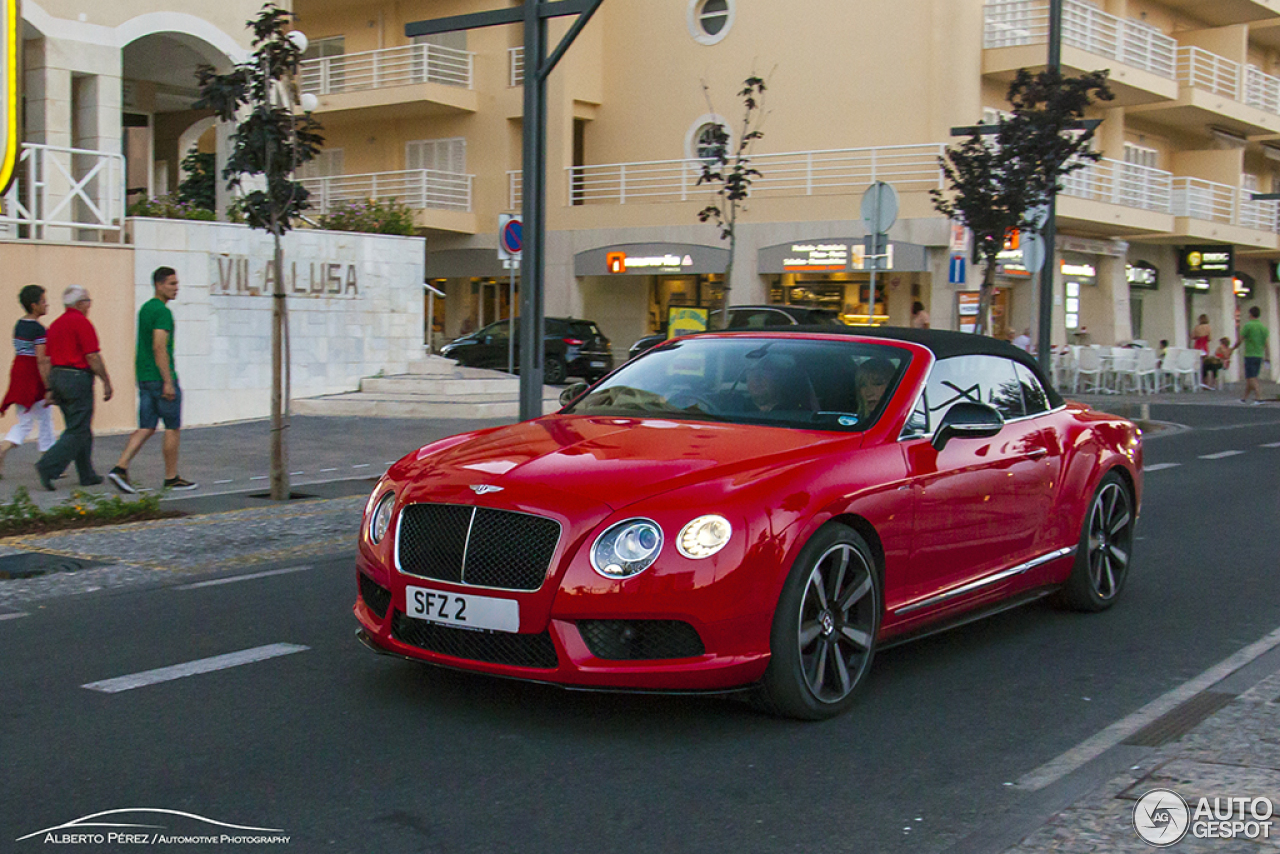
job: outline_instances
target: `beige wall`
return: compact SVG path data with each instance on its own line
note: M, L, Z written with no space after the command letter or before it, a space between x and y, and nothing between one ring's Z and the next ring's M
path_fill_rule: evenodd
M95 431L105 433L132 430L136 425L136 396L133 366L134 344L134 251L129 247L101 246L68 246L48 243L2 242L0 248L6 272L0 289L0 321L8 331L24 313L18 300L18 292L27 284L39 284L46 289L51 311L41 320L46 327L62 314L61 292L70 284L80 284L88 289L94 300L89 317L98 333L104 359L115 390L112 400L103 404L101 383L96 385L97 405L93 425ZM16 421L15 411L11 409L0 421L0 430L7 431ZM55 418L57 428L61 430L61 420L59 414ZM9 363L12 358L11 345L6 349Z
M23 0L24 8L37 7L48 15L80 26L76 30L91 34L94 28L115 28L141 16L159 13L185 12L200 17L232 37L244 48L249 48L250 34L243 24L261 11L262 3L257 0L222 0L216 3L202 3L192 9L193 4L176 3L172 0ZM277 4L286 7L291 4L285 0Z

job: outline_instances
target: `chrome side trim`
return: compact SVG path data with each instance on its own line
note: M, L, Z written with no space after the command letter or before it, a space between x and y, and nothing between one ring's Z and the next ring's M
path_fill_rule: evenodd
M1074 554L1078 546L1073 546L1056 550L1023 563L994 573L961 586L921 601L895 610L895 615L907 614L972 592L1026 572L1034 568L1054 560Z

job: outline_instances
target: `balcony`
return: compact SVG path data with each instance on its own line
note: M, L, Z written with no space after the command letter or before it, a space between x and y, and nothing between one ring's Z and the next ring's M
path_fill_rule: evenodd
M1109 67L1111 87L1116 97L1113 106L1130 106L1176 98L1178 90L1175 79L1177 41L1144 23L1111 15L1081 0L1064 0L1062 62L1065 69L1088 72L1103 67ZM1002 0L985 5L983 71L985 75L1008 81L1023 67L1036 72L1046 66L1049 22L1048 0Z
M1214 0L1210 3L1203 0L1162 0L1162 5L1186 13L1215 27L1244 23L1270 21L1280 18L1280 0Z
M478 108L474 85L474 56L472 52L428 44L415 44L406 46L306 60L299 65L299 84L301 92L315 94L320 100L320 111L330 112L377 107L397 107L397 115L407 106L417 115L461 110L473 113Z
M41 240L102 242L107 235L121 236L125 215L125 157L117 153L25 143L21 146L14 184L0 201L0 239L27 238Z
M1062 190L1058 197L1058 214L1060 227L1112 236L1138 236L1172 232L1174 223L1170 211L1174 175L1166 171L1108 159L1102 159L1064 177Z
M523 85L524 75L524 51L523 47L513 47L508 49L509 67L509 87L515 88Z
M433 229L470 234L476 232L476 219L472 211L473 175L432 170L405 170L399 171L301 179L301 183L311 194L311 209L321 214L328 214L346 204L368 200L388 201L397 200L414 210L415 224L418 228Z
M1280 230L1280 204L1275 201L1252 201L1250 193L1237 187L1190 177L1173 178L1170 209L1175 219L1174 237L1212 240L1258 248L1276 249L1276 235Z
M1176 71L1179 92L1176 100L1168 103L1135 107L1129 112L1152 121L1186 131L1203 132L1206 127L1213 126L1245 137L1280 133L1280 80L1253 66L1246 66L1200 48L1183 46L1178 49Z

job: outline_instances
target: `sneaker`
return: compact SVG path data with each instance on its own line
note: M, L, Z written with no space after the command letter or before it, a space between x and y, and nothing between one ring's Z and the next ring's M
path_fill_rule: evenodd
M116 466L108 473L107 477L118 490L127 494L137 494L137 490L130 482L126 469Z
M83 479L79 482L81 486L96 486L101 484L104 482L104 478L99 475L92 475L87 479Z
M198 487L197 483L191 482L179 476L173 478L169 478L164 481L164 488L169 490L182 491L192 490Z
M39 482L43 489L51 492L56 490L53 480L48 476L36 465L35 468Z
M1256 406L1262 405L1262 401L1256 399L1249 402L1249 405Z

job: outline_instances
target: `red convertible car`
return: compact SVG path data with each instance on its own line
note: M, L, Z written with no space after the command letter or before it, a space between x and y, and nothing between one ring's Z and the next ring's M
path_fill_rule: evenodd
M587 689L709 693L747 689L759 708L807 720L833 717L851 705L878 648L1055 592L1070 608L1099 612L1116 602L1129 572L1142 480L1141 431L1123 419L1063 401L1028 354L1002 342L970 334L908 329L865 331L812 328L704 335L668 341L594 385L567 388L563 410L528 422L460 435L429 444L390 467L368 500L359 540L357 617L361 641L377 651L458 669Z

